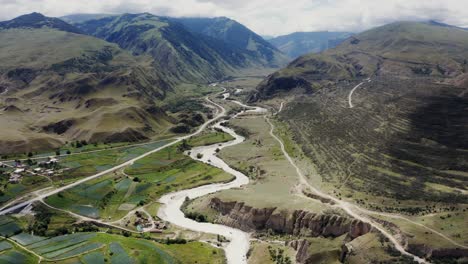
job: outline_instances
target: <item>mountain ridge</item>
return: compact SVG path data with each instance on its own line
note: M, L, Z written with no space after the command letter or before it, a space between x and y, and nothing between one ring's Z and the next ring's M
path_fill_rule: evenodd
M36 12L20 16L11 20L7 21L0 22L0 28L6 29L15 28L37 28L46 27L55 28L60 30L79 34L83 34L83 32L77 28L69 24L62 20L55 18L48 17Z

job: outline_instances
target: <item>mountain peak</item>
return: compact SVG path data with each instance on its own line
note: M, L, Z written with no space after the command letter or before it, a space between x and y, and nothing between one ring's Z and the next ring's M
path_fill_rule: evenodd
M38 28L47 27L78 34L82 33L80 30L69 24L57 18L47 17L42 14L37 12L32 13L23 15L15 18L11 20L7 21L0 22L0 29L21 28Z

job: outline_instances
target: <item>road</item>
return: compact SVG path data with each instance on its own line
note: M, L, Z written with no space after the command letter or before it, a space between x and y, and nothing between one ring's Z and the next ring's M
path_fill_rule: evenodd
M176 138L167 138L169 139L164 139L152 141L141 143L131 144L122 146L114 147L107 148L94 150L78 152L74 152L69 154L51 155L54 157L66 157L76 155L87 154L105 151L120 149L124 148L128 148L147 145L150 144L159 142L164 141L175 139ZM17 160L24 161L31 159L29 160L35 160L46 159L51 156L43 155L45 156L39 156L26 158L9 160L0 160L1 163L9 163L13 162Z
M356 89L360 87L360 86L366 82L370 82L372 80L369 78L355 86L350 92L348 96L348 98L349 108L353 108L354 107L352 103L352 95Z
M88 177L82 179L62 187L55 189L51 191L15 205L4 209L0 211L0 215L4 215L13 212L34 202L43 200L45 198L58 193L74 187L86 182L103 176L116 170L132 165L134 162L139 160L161 150L174 145L180 142L185 139L195 136L202 132L206 127L212 123L225 115L225 109L213 102L209 98L205 98L208 102L216 106L220 109L215 117L207 121L201 126L193 133L185 136L179 137L175 140L165 145L152 150L145 153L137 157L123 163L114 167Z

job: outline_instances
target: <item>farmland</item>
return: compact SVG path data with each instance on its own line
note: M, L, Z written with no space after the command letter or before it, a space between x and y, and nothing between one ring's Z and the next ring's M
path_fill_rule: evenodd
M54 207L69 210L77 214L96 219L115 220L121 219L131 210L139 206L154 202L165 193L197 186L214 182L222 182L229 181L232 176L225 173L218 169L193 160L182 153L182 144L196 145L226 141L230 139L229 135L217 131L192 138L180 144L172 146L143 158L127 168L94 180L82 184L71 189L47 198L46 202Z
M110 261L112 263L166 263L170 264L189 263L205 263L220 264L224 263L224 255L222 250L213 248L205 243L197 242L187 242L182 245L175 244L167 245L140 238L126 237L119 235L100 233L78 233L52 237L53 238L39 237L22 233L11 238L18 245L5 241L0 242L0 261L14 261L11 263L30 263L37 262L31 252L43 258L45 263L71 263L75 262L90 263L102 263ZM20 245L25 248L19 248Z

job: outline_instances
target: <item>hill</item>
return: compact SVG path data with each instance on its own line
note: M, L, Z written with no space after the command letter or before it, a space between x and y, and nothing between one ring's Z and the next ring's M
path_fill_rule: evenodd
M302 55L309 53L316 53L321 52L327 49L335 47L341 43L346 39L352 35L352 33L344 32L297 32L290 34L276 37L268 39L268 41L281 51L287 55L292 58L296 58Z
M170 87L149 64L150 58L136 58L116 45L87 35L74 33L73 26L53 18L47 18L37 13L1 23L0 34L0 83L2 94L0 101L0 124L2 122L0 148L2 153L20 152L55 148L68 140L109 141L131 141L145 139L165 130L172 120L161 110L155 107L154 101L163 99Z
M17 28L39 28L46 27L74 33L83 33L79 29L61 20L56 18L46 17L39 13L34 12L34 13L23 15L16 18L8 21L0 22L0 28L4 29Z

